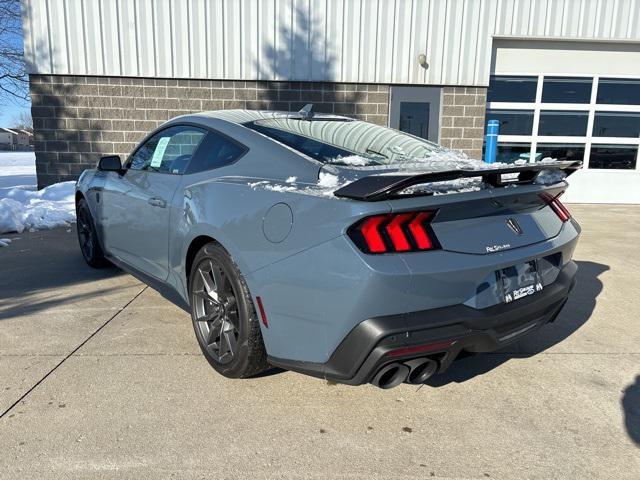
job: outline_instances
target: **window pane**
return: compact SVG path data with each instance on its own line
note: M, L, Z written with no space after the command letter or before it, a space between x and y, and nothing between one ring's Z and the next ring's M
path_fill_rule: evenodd
M193 153L206 133L194 127L174 126L160 131L144 143L133 155L129 161L128 168L135 170L148 170L163 173L180 174L184 173Z
M590 103L593 78L547 77L545 77L543 82L542 103Z
M499 135L532 135L533 117L533 111L519 110L488 110L486 116L486 120L498 120L500 123Z
M400 102L400 111L399 130L409 133L418 137L427 139L428 137L430 104L426 102Z
M213 169L228 165L236 161L247 150L240 145L221 135L209 132L202 143L191 163L188 170L189 174Z
M587 128L588 112L556 111L545 111L540 113L540 118L538 135L543 136L585 136Z
M600 137L638 137L640 134L640 113L614 112L596 112L594 117L593 136Z
M571 161L578 160L582 161L584 157L584 152L585 148L583 144L537 144L535 159L538 161L548 157L557 159L558 160L564 160Z
M538 77L506 76L491 76L487 96L488 102L535 102Z
M531 145L522 143L499 143L497 149L496 162L509 163L513 163L517 160L523 160L528 161L530 156L530 151Z
M637 157L638 147L607 145L592 145L589 163L589 168L596 169L635 169Z
M602 104L619 104L640 105L640 80L634 79L603 79L602 77L599 81L597 95L597 103Z

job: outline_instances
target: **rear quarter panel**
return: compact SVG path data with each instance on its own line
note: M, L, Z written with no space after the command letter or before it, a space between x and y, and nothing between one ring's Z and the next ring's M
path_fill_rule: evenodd
M171 217L170 266L175 285L182 295L187 299L185 261L189 246L194 239L200 236L211 236L228 251L252 288L252 274L256 271L344 234L345 230L360 217L374 212L389 211L389 205L385 202L366 204L360 202L342 201L334 197L323 197L291 192L278 192L250 185L260 180L243 177L226 177L201 180L185 177L182 192L175 197L176 205ZM291 209L290 231L283 240L274 242L267 239L264 232L270 221L269 211L275 204L284 204Z

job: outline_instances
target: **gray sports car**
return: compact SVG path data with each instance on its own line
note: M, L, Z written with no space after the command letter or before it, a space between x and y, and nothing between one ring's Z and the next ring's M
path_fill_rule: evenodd
M344 117L316 114L310 105L299 112L217 111L182 116L168 121L143 140L122 164L119 156L102 157L96 169L84 171L76 186L78 237L85 260L95 268L111 262L142 280L191 313L196 336L206 358L219 373L233 378L252 376L272 365L352 385L370 382L385 389L404 382L421 383L468 353L496 350L556 319L575 283L576 265L571 259L581 229L558 199L568 185L563 179L579 167L580 163L545 161L535 163L485 164L403 132Z

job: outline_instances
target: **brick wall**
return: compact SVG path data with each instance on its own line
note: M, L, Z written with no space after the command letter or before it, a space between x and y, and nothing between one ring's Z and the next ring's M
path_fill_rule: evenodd
M226 109L263 109L297 111L307 103L314 103L316 111L341 114L383 125L387 125L388 115L389 87L385 85L343 84L308 82L261 82L68 76L30 75L30 87L35 138L36 167L39 188L61 181L75 180L84 169L94 167L101 155L113 153L127 155L147 133L164 121L176 116L196 111Z
M486 95L487 89L483 87L443 87L443 100L440 137L442 146L461 150L472 158L481 160L486 107Z

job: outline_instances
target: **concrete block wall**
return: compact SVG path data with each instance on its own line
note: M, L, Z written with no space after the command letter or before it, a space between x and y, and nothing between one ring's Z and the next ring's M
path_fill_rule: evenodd
M483 87L450 87L443 87L442 97L443 101L442 108L440 138L443 146L460 150L466 153L469 157L481 160L486 109L486 99L487 89Z
M345 84L314 82L277 82L190 80L138 78L40 75L30 75L30 88L35 136L34 143L39 188L61 181L75 180L84 169L93 168L101 155L114 153L126 156L148 132L170 118L191 112L222 109L261 109L297 111L307 103L313 103L317 111L346 115L382 125L388 125L389 86L385 85Z

